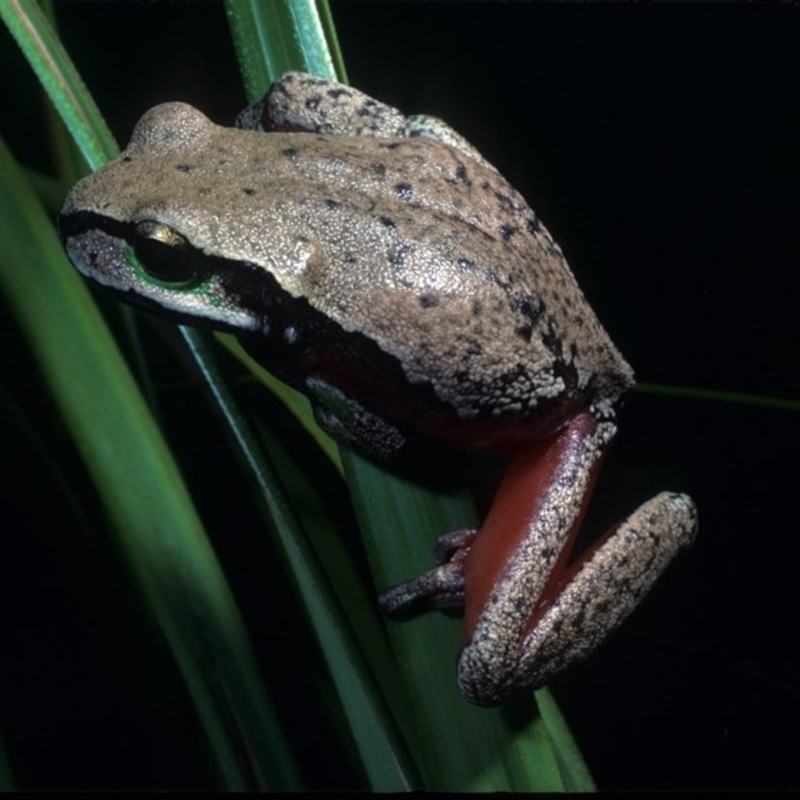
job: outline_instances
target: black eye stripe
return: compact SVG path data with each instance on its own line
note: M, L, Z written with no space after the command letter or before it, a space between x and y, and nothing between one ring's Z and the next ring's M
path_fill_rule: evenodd
M155 280L168 284L196 285L207 279L217 268L216 259L207 256L191 246L179 233L162 224L149 220L133 223L121 222L94 212L82 211L58 217L59 238L65 243L68 239L84 235L94 230L103 232L114 238L127 242L133 250L142 269Z

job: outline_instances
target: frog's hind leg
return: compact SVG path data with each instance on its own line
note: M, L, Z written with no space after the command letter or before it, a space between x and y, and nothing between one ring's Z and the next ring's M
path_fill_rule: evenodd
M457 530L439 539L436 569L383 593L379 601L384 612L399 616L425 609L464 608L464 642L458 665L458 681L463 694L479 705L499 704L515 691L536 688L573 663L586 657L635 607L679 549L692 541L696 528L696 512L690 497L664 492L644 504L574 559L571 554L608 444L615 431L613 419L599 419L587 412L579 415L550 438L514 458L498 490L490 512L479 530Z
M636 606L679 549L692 541L696 530L696 511L690 497L664 492L646 503L571 562L571 552L608 443L614 431L613 422L596 420L590 413L580 414L552 441L539 450L519 455L512 463L498 491L492 508L464 563L465 597L464 644L458 666L459 685L467 698L483 706L499 703L516 690L538 688L563 669L587 656Z
M538 620L532 622L522 648L517 668L519 676L525 676L520 685L536 687L544 684L555 674L588 656L628 615L640 602L680 549L690 544L696 533L697 514L693 501L685 494L662 492L643 504L607 534L565 572L560 593L554 593L551 602L539 612Z

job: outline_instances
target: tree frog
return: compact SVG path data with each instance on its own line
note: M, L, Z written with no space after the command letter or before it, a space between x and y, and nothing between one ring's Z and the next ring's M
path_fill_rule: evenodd
M174 318L236 332L247 349L272 373L309 396L320 425L341 442L373 457L388 458L419 434L510 459L492 506L480 528L446 533L437 546L438 567L383 594L379 603L388 614L426 608L463 608L464 626L456 677L466 699L481 705L499 704L518 691L540 686L570 664L585 657L636 605L675 554L695 537L697 513L690 497L666 491L646 502L576 559L569 556L615 425L621 395L633 385L633 373L586 301L560 249L520 194L460 135L432 116L408 116L349 87L300 73L287 73L274 83L265 98L239 116L236 128L218 126L190 105L171 101L144 114L122 156L71 188L59 218L60 235L71 262L89 279L123 299Z

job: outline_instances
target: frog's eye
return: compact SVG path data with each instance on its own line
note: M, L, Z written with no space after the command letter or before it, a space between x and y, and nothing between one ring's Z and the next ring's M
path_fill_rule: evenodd
M134 228L133 247L137 259L142 268L155 280L170 284L195 284L205 277L198 255L183 237L171 228L161 223L149 220L138 223Z

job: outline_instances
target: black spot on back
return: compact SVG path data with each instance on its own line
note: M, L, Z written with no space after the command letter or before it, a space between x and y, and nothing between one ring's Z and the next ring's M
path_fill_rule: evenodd
M541 224L537 218L533 216L526 219L526 225L529 232L535 235L540 233L542 229Z
M512 237L518 230L516 227L505 224L500 227L499 231L501 238L505 241L509 241Z
M400 245L394 248L393 248L389 255L389 262L392 267L397 268L402 267L404 264L408 255L413 251L413 247L406 245Z
M523 324L525 325L517 326L514 330L515 334L527 342L530 342L531 340L533 329L532 325L528 324Z
M418 297L419 303L422 308L429 308L437 306L439 304L439 300L438 296L431 294L425 294Z
M510 298L509 305L512 310L521 314L527 318L531 324L536 324L544 312L544 304L540 296L529 294L524 294L520 296Z

